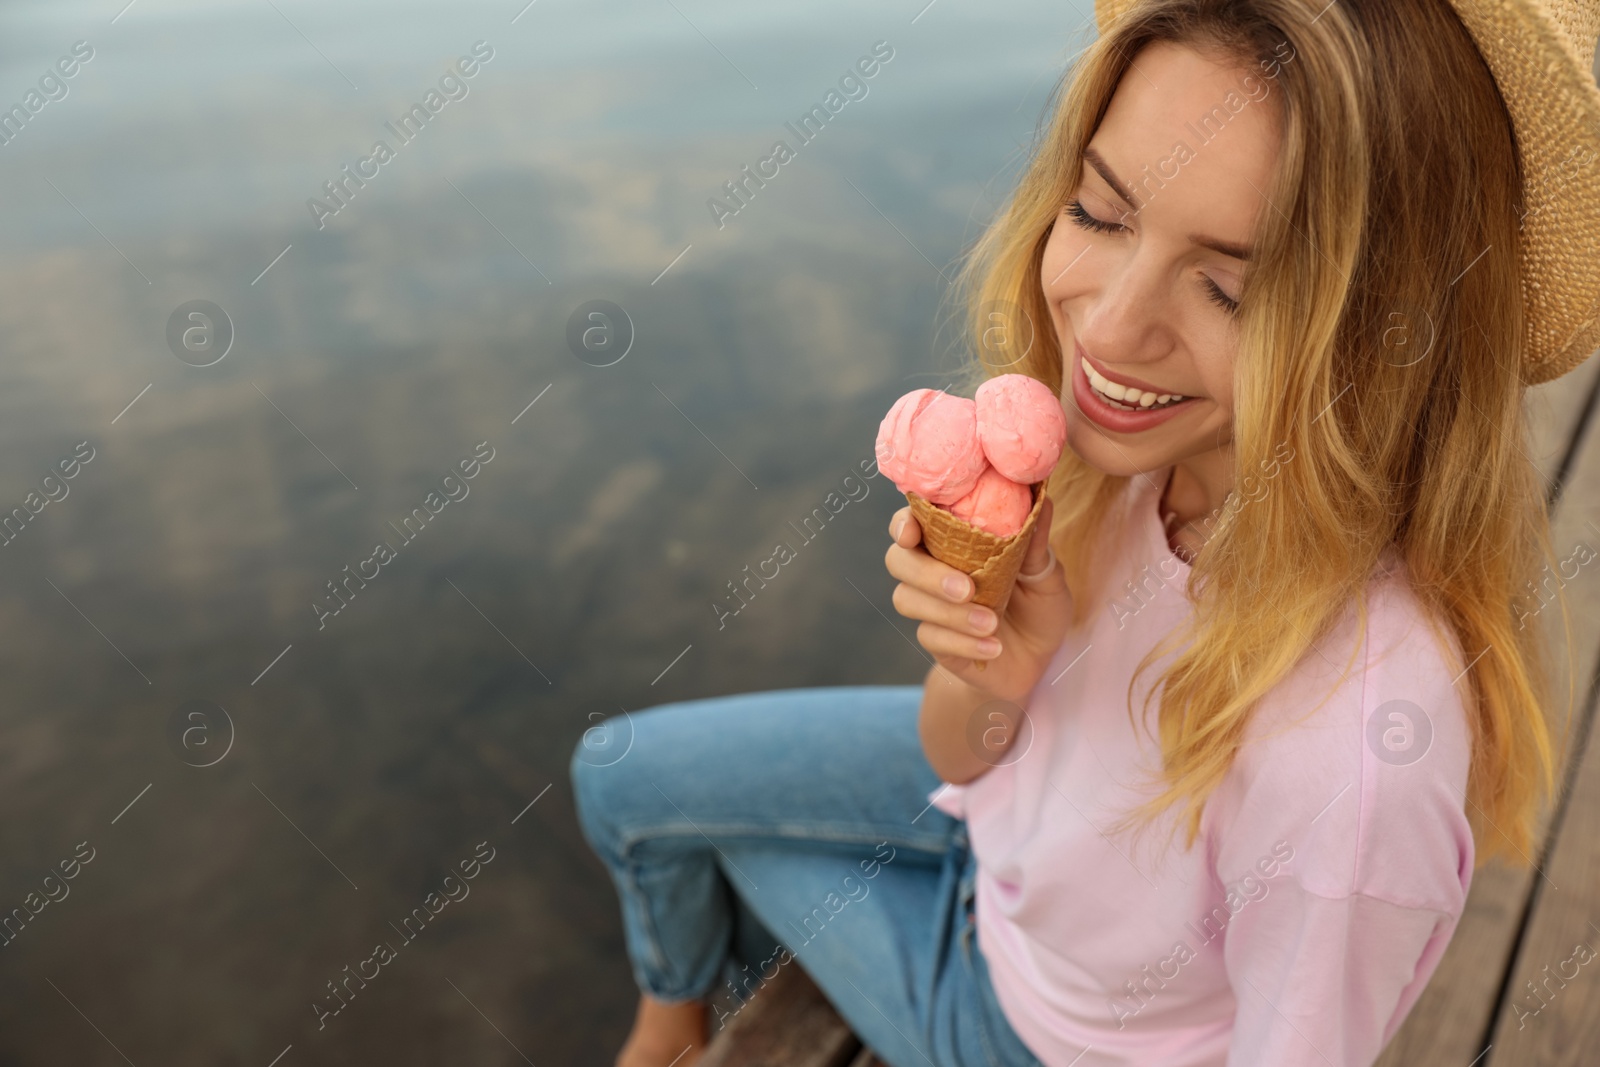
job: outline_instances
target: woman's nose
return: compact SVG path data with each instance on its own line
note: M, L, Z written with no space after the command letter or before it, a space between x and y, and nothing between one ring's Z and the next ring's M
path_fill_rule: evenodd
M1079 340L1089 352L1111 358L1111 353L1122 353L1121 359L1149 344L1153 334L1159 332L1170 310L1171 280L1156 264L1144 262L1135 254L1122 262L1108 265L1099 274L1082 309Z

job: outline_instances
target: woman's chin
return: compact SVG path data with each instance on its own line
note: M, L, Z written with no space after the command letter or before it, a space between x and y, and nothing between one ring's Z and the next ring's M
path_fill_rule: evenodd
M1105 431L1085 421L1079 412L1068 411L1066 444L1081 460L1102 473L1113 476L1128 477L1161 469L1168 461L1161 456L1148 453L1148 449L1109 440Z

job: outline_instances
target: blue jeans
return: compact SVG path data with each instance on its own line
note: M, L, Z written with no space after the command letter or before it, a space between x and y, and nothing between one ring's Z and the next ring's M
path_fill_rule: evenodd
M581 827L617 885L633 976L640 989L667 1003L708 997L726 980L748 990L775 975L791 953L863 1041L894 1067L1042 1067L1001 1014L977 943L971 903L976 865L967 844L966 824L928 806L926 795L941 784L922 752L917 726L921 686L864 686L783 690L673 703L611 718L590 729L574 753L571 769Z

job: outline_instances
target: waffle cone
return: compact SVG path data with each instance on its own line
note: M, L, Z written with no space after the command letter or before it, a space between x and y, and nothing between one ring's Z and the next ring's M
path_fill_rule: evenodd
M1020 531L1008 537L998 537L958 518L914 492L905 493L913 513L921 526L924 548L935 558L969 575L974 583L973 601L1001 613L1008 600L1038 519L1044 498L1041 482L1031 486L1035 501Z

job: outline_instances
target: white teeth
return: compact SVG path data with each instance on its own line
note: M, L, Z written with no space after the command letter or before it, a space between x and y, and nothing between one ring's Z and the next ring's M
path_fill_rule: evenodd
M1135 410L1148 409L1182 401L1189 398L1179 394L1158 394L1124 386L1103 377L1085 360L1081 360L1084 371L1092 389L1112 406L1124 410Z

